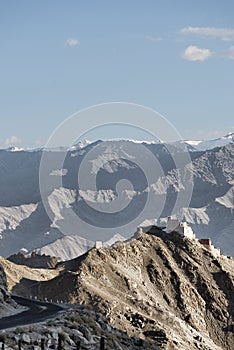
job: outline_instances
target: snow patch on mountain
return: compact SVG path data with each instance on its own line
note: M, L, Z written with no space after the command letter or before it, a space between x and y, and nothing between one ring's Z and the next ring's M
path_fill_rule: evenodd
M74 145L69 147L69 150L74 151L74 150L78 150L84 148L93 142L89 141L90 140L82 140L78 142Z
M230 133L225 136L218 138L210 140L200 141L183 141L187 144L193 147L194 149L194 151L204 151L213 149L217 147L222 147L234 142L234 133Z
M30 217L33 212L37 209L37 204L27 204L29 205L25 205L10 207L0 207L0 231L1 233L6 230L14 230L20 225L22 221Z
M234 209L234 186L232 186L227 192L224 196L220 197L215 199L216 202L226 207L226 208L233 209Z
M80 190L79 193L80 198L84 199L86 201L94 203L108 203L115 200L117 196L112 190L97 190L99 191L88 190L86 191Z
M9 147L7 150L11 152L18 152L25 151L25 148L17 147Z

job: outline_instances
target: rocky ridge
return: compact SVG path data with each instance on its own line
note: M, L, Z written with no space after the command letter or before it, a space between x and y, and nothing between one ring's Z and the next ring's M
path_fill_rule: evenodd
M44 255L46 254L41 255L34 251L29 255L25 256L24 254L20 252L17 254L11 255L7 260L19 265L24 265L33 268L42 268L46 269L49 268L53 268L57 265L58 261L58 259L59 258L48 255Z
M0 262L0 317L9 316L7 315L15 314L23 310L22 309L22 308L15 303L14 300L12 300L11 296L8 290L8 287L6 275L3 267Z
M6 289L12 293L18 294L24 296L30 296L30 292L29 292L33 285L37 284L38 281L45 281L50 280L55 277L59 274L59 269L47 269L31 268L27 266L23 265L19 265L12 262L0 256L0 265L4 274L4 282L5 280L4 289Z
M228 349L233 349L234 343L234 261L224 256L217 257L201 245L198 241L185 238L176 233L167 234L157 229L152 228L150 232L137 239L132 239L126 243L116 243L112 248L93 249L76 259L60 264L60 274L52 280L41 282L32 289L30 293L49 298L55 296L70 303L78 303L88 305L103 314L108 322L114 327L127 332L129 336L136 336L164 349L176 349L180 350L195 349L213 350Z

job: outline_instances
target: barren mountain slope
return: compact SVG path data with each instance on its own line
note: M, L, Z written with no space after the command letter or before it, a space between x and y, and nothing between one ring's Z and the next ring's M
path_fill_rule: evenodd
M117 243L112 248L93 249L81 257L62 264L64 270L54 279L47 282L43 282L34 288L34 293L50 298L54 297L74 303L78 302L93 305L104 314L113 326L127 331L131 335L138 335L168 349L213 349L233 349L234 345L233 323L234 309L234 260L224 257L216 258L197 241L183 238L176 233L170 235L157 230L157 236L145 234L140 239L133 239L127 243Z
M7 286L9 291L23 296L30 296L30 290L31 286L36 285L38 281L42 281L49 280L53 278L58 275L59 271L60 270L31 268L23 265L18 265L0 256L0 265L4 269L4 273L6 277Z
M22 308L15 303L13 299L12 301L10 294L7 290L7 280L5 272L0 261L0 317L9 316L7 315L15 314L23 310L22 309Z
M20 252L17 254L12 255L6 259L18 265L23 265L27 266L31 268L48 269L55 268L58 263L58 258L48 255L43 254L43 255L36 253L38 252L33 251L32 253L28 255L24 255L24 254Z
M94 246L94 242L85 239L79 236L65 236L59 239L58 239L51 243L46 245L41 248L37 249L38 254L46 254L52 256L56 254L61 260L69 260L83 254Z

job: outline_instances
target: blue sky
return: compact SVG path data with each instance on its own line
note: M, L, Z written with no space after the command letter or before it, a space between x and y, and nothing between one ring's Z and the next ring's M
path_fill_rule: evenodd
M120 0L116 1L42 0L38 1L26 0L2 0L0 4L0 116L1 123L0 147L7 147L13 145L32 147L41 146L57 126L70 115L81 109L97 104L113 101L123 101L145 105L158 111L170 121L184 138L196 139L213 138L234 130L234 18L234 2L230 0L173 0Z

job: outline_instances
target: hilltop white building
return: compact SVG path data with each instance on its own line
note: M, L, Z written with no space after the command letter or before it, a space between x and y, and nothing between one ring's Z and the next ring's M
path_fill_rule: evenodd
M178 219L173 219L170 217L168 217L167 225L166 228L166 232L169 233L173 232L173 231L178 233L185 237L187 237L191 239L195 239L196 237L192 229L187 223L183 221L179 221Z
M96 241L95 244L95 248L97 249L101 249L103 246L103 242L101 241Z

